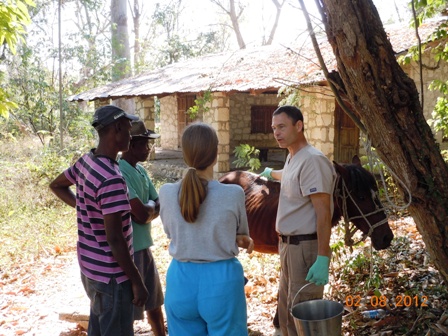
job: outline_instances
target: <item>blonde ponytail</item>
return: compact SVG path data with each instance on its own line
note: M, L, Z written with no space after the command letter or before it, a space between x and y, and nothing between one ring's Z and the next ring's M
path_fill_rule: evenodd
M200 206L206 198L208 181L200 178L197 173L197 170L204 170L215 162L217 155L218 138L215 130L209 125L201 122L190 124L185 130L182 137L182 143L183 157L185 162L189 167L181 182L181 186L179 202L182 215L187 222L191 223L195 222L199 214Z

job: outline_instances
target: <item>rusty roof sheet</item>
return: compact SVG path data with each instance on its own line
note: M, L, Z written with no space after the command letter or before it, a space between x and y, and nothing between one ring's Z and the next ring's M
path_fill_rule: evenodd
M67 98L71 101L87 101L105 98L113 99L123 97L150 96L162 96L174 93L195 93L209 90L217 92L272 92L278 90L282 85L294 83L300 85L323 82L325 78L317 60L313 46L309 41L308 43L292 48L276 45L240 50L230 53L223 53L204 56L169 65L162 68L92 89ZM385 26L386 30L394 50L397 54L407 51L411 46L416 45L417 41L414 30L406 26ZM336 62L330 45L326 39L319 42L321 51L329 71L336 69ZM423 24L419 29L419 34L423 41L427 41L429 35L442 20L434 20Z

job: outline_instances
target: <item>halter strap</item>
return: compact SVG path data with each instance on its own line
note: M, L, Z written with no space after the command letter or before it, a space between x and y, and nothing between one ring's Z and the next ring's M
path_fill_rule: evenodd
M386 218L372 225L370 223L366 218L370 216L378 213L384 211L384 207L378 207L373 211L367 214L363 213L355 201L344 180L339 174L337 177L336 186L340 185L338 184L340 178L342 186L342 196L340 193L340 189L337 187L335 194L337 198L342 198L342 214L344 219L345 231L345 236L344 241L347 246L353 246L358 244L365 240L366 238L371 236L375 228L376 228L386 223L388 223L388 219ZM369 230L367 234L363 233L362 237L359 241L355 243L352 238L358 229L354 224L353 221L355 219L363 219L369 226ZM347 207L347 198L349 198L356 207L360 215L351 217L349 217ZM354 227L350 228L350 222L353 222L353 226Z

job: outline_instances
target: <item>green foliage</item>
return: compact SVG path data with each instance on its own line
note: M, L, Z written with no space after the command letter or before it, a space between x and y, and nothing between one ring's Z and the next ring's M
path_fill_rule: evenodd
M439 14L445 9L448 2L447 0L413 0L415 9L417 16L416 18L419 26L425 19L434 17Z
M448 135L448 81L436 79L428 86L431 91L438 91L442 94L438 98L432 114L432 118L427 121L437 133L440 131ZM414 0L414 5L416 12L416 22L412 21L412 25L420 26L424 20L438 15L447 8L448 0ZM444 42L448 35L447 30L448 24L442 23L427 39L434 41L441 41L438 45L432 46L431 49L435 62L448 62L448 45ZM412 61L419 62L419 57L418 46L411 47L407 54L399 57L398 61L402 64L410 64ZM425 45L421 45L422 53L425 52ZM425 35L423 38L426 39Z
M448 101L447 96L442 96L444 97L438 97L437 100L436 104L432 113L432 119L428 120L433 123L432 124L434 128L435 131L441 131L445 134L448 134Z
M301 93L301 92L298 87L290 86L282 86L278 91L278 95L279 97L284 96L284 98L279 102L279 106L288 105L290 105L300 107Z
M442 150L441 153L443 158L446 163L448 163L448 150Z
M5 271L17 264L34 260L40 256L47 257L55 253L56 245L63 250L75 249L76 233L76 224L75 213L73 209L64 205L49 191L48 182L68 166L69 158L59 154L51 149L43 149L35 137L17 137L10 139L0 139L0 188L0 215L3 220L0 226L0 243L3 247L0 251L0 270Z
M0 249L0 269L4 271L22 261L34 260L42 256L47 256L76 248L76 225L75 210L64 204L53 195L48 187L50 182L77 159L91 148L92 144L80 135L79 138L71 138L66 147L61 152L57 143L43 147L35 137L18 135L0 138L0 192L2 196L0 200L0 216L3 220L0 226L0 244L6 248Z
M28 11L27 5L30 6L35 6L32 0L5 0L0 3L0 44L4 49L7 44L12 54L16 54L16 48L19 41L24 41L24 36L26 33L26 27L31 21ZM4 79L3 71L0 70L0 82L2 83L2 87L0 87L0 117L7 118L10 110L16 108L17 104L11 100L7 91L5 91L3 83Z
M210 89L206 91L205 91L202 96L197 96L195 100L194 99L195 105L189 108L187 112L190 118L190 119L194 120L200 113L203 114L209 111L210 107L209 108L209 104L211 101L211 91Z
M51 181L77 159L82 154L86 152L91 144L85 141L71 139L70 145L62 151L58 151L58 146L52 146L42 147L39 141L34 137L15 136L17 137L0 137L0 195L0 215L2 219L0 227L0 274L4 280L8 275L10 270L22 264L32 262L42 258L54 257L58 254L76 249L77 231L75 210L61 202L50 190L48 186ZM168 181L153 179L154 184L158 190L161 185Z
M0 89L0 117L2 117L6 119L9 117L9 111L18 107L18 105L14 102L10 100L8 94L1 87Z
M16 136L24 132L33 134L40 138L42 144L47 144L57 138L60 133L60 107L58 82L54 73L48 71L45 65L27 46L21 46L19 56L7 62L10 69L7 82L10 95L14 98L17 107L11 114L13 122L7 124L6 131ZM91 140L94 135L93 130L90 124L91 113L81 111L76 104L71 104L63 98L63 128L64 136L71 136L74 141L80 138ZM62 93L65 97L71 94L70 86L63 83ZM6 120L0 120L0 124L6 124Z
M26 26L32 22L29 15L27 6L34 6L34 2L30 0L5 0L0 3L0 45L6 43L13 54L16 54L16 47L20 40L24 41L24 36L26 33Z
M70 158L59 154L57 151L50 147L45 147L40 150L40 154L35 160L24 163L32 175L33 180L35 180L36 185L40 187L48 187L48 184L60 173L67 168L70 164Z
M418 62L419 60L418 46L413 46L409 48L408 52L404 55L399 56L397 60L398 63L404 65L408 65L412 62ZM426 47L422 46L422 53L424 52L425 48Z
M439 97L438 96L436 104L432 113L432 119L427 120L433 127L436 132L442 131L444 134L448 134L448 81L434 80L430 85L430 90L437 90L443 95Z
M14 96L18 106L14 113L14 118L18 120L21 124L26 125L34 134L42 134L43 131L48 131L50 135L53 135L58 126L58 121L57 112L59 109L59 97L57 89L51 84L53 81L50 74L45 69L38 59L34 58L33 54L30 49L24 47L22 51L20 62L14 61L10 63L11 70L9 81L9 90Z
M111 71L113 64L111 60L110 19L110 3L103 0L75 0L62 3L62 19L70 17L67 28L63 20L63 34L61 42L62 82L64 90L64 98L69 95L87 90L111 81ZM52 15L57 15L58 3L53 1L39 1L31 13L33 24L28 27L27 48L31 50L33 55L30 61L46 69L50 76L48 83L53 86L58 85L59 75L57 69L59 60L59 49L56 33L57 28L56 23ZM27 52L24 50L18 50L18 55Z
M382 258L377 251L373 251L372 255L368 252L363 242L357 245L357 249L352 252L350 247L346 246L342 238L332 244L331 247L333 255L334 264L331 265L334 276L345 282L353 281L359 285L358 290L364 290L377 289L381 287L382 281L380 267L377 265L382 262ZM344 225L340 225L334 229L338 231L337 235L343 237L345 233Z
M379 195L381 202L387 207L386 202L393 202L394 205L399 205L403 202L403 198L398 187L396 182L393 176L382 161L374 162L373 169L368 162L367 156L361 156L360 159L362 163L363 168L371 172L375 177L377 183ZM389 215L393 214L397 216L402 216L406 210L399 210L394 207L388 210L390 211ZM372 151L375 152L375 148L371 148Z
M261 166L260 160L258 158L259 154L259 150L254 147L247 144L242 144L234 148L233 152L237 159L233 162L237 168L246 167L250 167L249 171L254 171L258 170Z

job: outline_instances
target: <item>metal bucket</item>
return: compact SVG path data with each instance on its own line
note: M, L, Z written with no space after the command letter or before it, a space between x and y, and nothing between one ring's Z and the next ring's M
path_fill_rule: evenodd
M342 316L344 309L343 304L333 301L320 299L302 302L297 304L292 307L291 311L297 331L300 336L341 336ZM293 303L301 290L312 283L308 283L300 289L294 298Z

